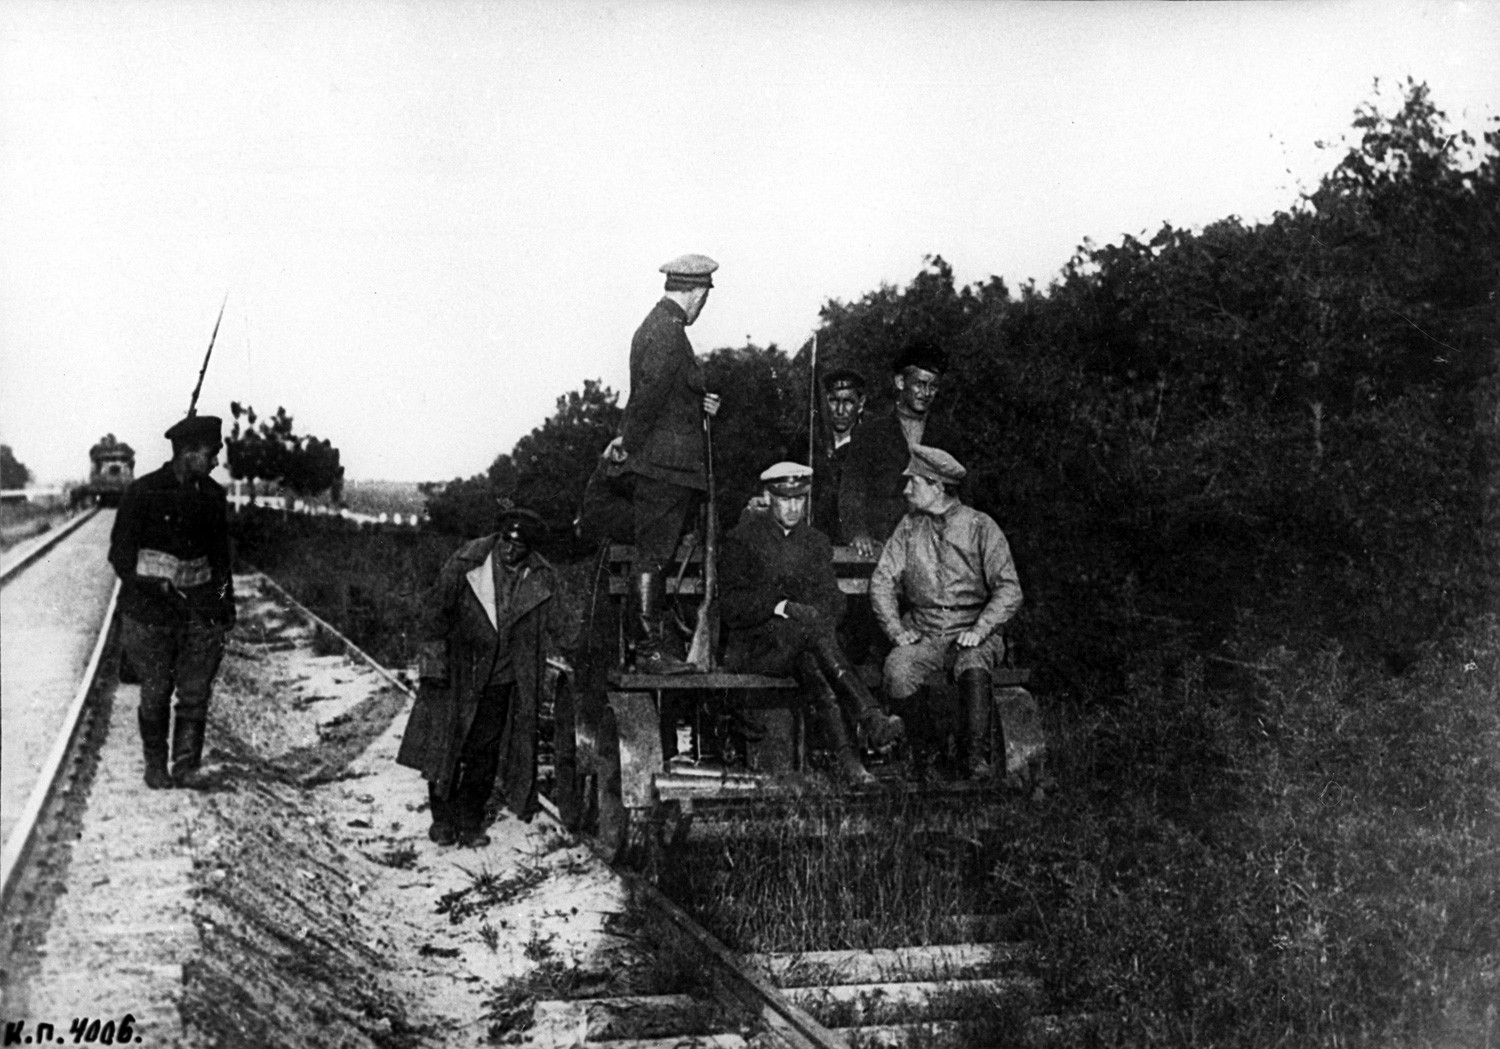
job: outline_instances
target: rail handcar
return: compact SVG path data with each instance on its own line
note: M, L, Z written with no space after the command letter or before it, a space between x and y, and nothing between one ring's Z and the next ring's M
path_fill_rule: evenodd
M672 675L641 675L627 669L626 606L632 547L612 543L600 549L586 597L574 670L559 683L554 710L555 799L565 822L593 834L611 857L638 861L644 853L687 833L696 807L734 800L773 800L800 792L821 755L802 721L794 678L718 672ZM1005 724L1007 770L1023 770L1039 761L1045 748L1036 701L1023 686L1030 680L1025 669L1007 668L994 672L995 715ZM873 563L847 548L834 549L841 590L848 594L866 594ZM670 597L696 600L701 591L701 552L683 549L675 561L686 568L667 584ZM743 732L745 710L751 710L762 738Z
M111 433L106 435L90 449L91 470L87 483L73 490L71 501L75 506L86 503L102 506L117 506L125 489L134 479L135 454L132 448Z

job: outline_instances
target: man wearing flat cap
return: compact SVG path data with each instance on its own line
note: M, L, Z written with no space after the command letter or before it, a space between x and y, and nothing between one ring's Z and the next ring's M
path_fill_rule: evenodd
M1006 537L992 518L961 503L956 492L966 470L949 453L918 444L911 449L905 493L908 510L885 545L870 581L871 600L877 619L894 646L885 662L885 687L894 707L906 718L915 769L921 774L940 746L937 712L926 685L929 675L944 670L951 655L959 698L960 758L970 778L991 776L988 748L991 727L992 673L1006 651L1001 629L1020 609L1022 593ZM1003 774L1005 754L1003 728L995 719L995 755Z
M226 632L234 625L235 611L225 489L210 477L223 444L219 417L192 414L175 424L164 434L172 445L172 460L136 480L124 491L111 534L109 560L121 580L122 639L126 655L140 676L140 704L137 718L143 746L146 785L152 789L202 786L201 765L207 713L214 679L223 656Z
M486 805L499 775L505 805L520 818L529 820L537 807L536 770L537 711L545 675L545 649L561 635L555 569L533 548L546 532L542 519L531 510L503 507L496 532L465 544L448 559L424 601L418 693L397 757L398 764L420 770L427 779L432 819L428 837L437 844L483 847L491 841L483 829Z
M893 382L897 399L892 411L865 420L854 434L841 480L839 503L839 529L845 541L863 557L873 557L906 511L904 473L911 445L946 446L950 441L930 411L942 375L947 369L947 355L932 341L920 338L908 342L893 362Z
M845 600L833 571L831 546L825 535L805 523L811 468L783 461L761 474L770 512L747 514L726 538L720 568L721 617L727 632L725 666L732 671L796 676L805 699L835 755L838 772L848 783L865 784L874 780L862 764L850 730L851 722L864 732L868 744L876 748L894 742L902 732L900 718L886 717L839 647L834 633L844 613Z
M671 260L659 268L666 275L665 292L633 336L630 355L630 393L618 435L605 451L606 457L634 476L632 507L635 559L632 569L632 627L635 669L643 673L688 673L694 668L672 652L665 608L664 569L676 549L684 525L707 488L703 418L718 413L719 397L706 391L701 367L684 330L698 318L712 286L712 274L719 265L707 256L691 254Z

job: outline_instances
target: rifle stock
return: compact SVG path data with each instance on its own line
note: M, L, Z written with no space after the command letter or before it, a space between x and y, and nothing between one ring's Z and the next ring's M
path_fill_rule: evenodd
M719 632L717 597L717 563L718 529L712 437L712 417L706 414L703 421L707 480L706 504L704 526L704 547L701 598L696 622L686 661L701 672L713 671Z

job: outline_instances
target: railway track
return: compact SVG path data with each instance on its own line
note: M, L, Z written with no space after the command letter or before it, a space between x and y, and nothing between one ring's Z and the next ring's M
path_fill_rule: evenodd
M536 996L524 1026L535 1044L598 1044L624 1049L661 1049L666 1046L790 1045L799 1049L859 1045L963 1045L993 1042L995 1025L1027 1011L1016 1007L1036 998L1036 980L1027 974L1028 950L1024 944L984 938L993 926L978 918L953 924L950 944L918 943L879 947L828 946L823 950L734 952L713 936L647 874L619 865L614 870L653 940L686 961L684 987L652 986L652 993L591 993L583 988ZM5 910L7 931L18 930L13 916L26 905L29 873L47 849L48 823L66 797L75 797L88 786L89 711L109 649L108 629L97 631L70 707L71 727L58 735L22 824L5 841ZM753 838L754 802L745 803L751 815L731 813L730 826L700 817L694 834L722 849ZM271 582L282 600L405 693L411 690L403 678L382 666ZM1049 1031L1066 1029L1056 1020L1018 1020ZM113 618L113 592L101 620L106 626ZM852 810L846 819L855 824L866 817ZM989 1027L975 1023L976 1014L988 1018Z
M732 1047L771 1042L803 1049L847 1049L851 1046L944 1046L989 1045L1023 1027L1034 1044L1068 1033L1070 1022L1038 1012L1038 980L1027 971L1032 958L1027 943L974 937L1005 929L1002 915L971 915L954 918L940 933L952 941L883 947L737 953L712 934L648 874L615 861L610 865L659 941L692 960L693 986L689 991L596 995L586 992L537 998L532 1005L534 1044L580 1044L632 1049L703 1046ZM975 806L1000 795L962 788L924 792L935 808L930 847L939 855L956 841L963 852L973 841L944 822L943 812L966 812L971 825ZM745 840L757 817L778 811L784 826L784 805L746 799L729 807L731 828L709 816L695 821L694 835L722 846ZM880 796L860 801L840 822L877 829L881 817L868 811ZM271 586L319 627L342 639L336 628L304 608L273 582ZM350 649L409 694L411 687L345 639ZM589 837L598 856L609 864L612 850ZM544 811L561 826L562 818L551 801L543 797ZM711 988L716 1008L707 1009L701 990ZM816 838L821 828L809 825L804 832ZM656 869L673 858L657 855Z
M4 733L4 841L0 856L0 909L10 930L30 863L47 843L50 822L72 792L87 790L88 749L98 723L96 699L110 646L118 584L104 559L104 544L113 515L94 510L77 517L48 536L14 553L0 573L0 617L4 621L1 663Z

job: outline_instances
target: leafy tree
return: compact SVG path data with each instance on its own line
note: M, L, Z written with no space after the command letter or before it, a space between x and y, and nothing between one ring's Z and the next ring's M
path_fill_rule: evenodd
M258 418L252 406L232 402L231 411L234 422L226 447L230 476L250 481L252 502L257 480L282 484L296 494L306 497L327 493L336 501L341 494L344 473L339 451L326 439L296 435L293 420L281 406L271 419Z
M11 489L24 488L31 480L31 471L14 457L11 446L0 444L0 488Z

